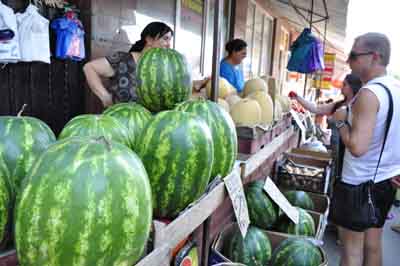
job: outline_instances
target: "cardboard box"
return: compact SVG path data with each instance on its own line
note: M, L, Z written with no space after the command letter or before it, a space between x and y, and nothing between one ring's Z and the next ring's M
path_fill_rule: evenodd
M210 254L209 258L209 262L208 266L214 266L219 263L226 262L232 262L223 255L221 253L222 245L224 237L231 232L231 231L236 224L234 223L227 226L224 231L220 233L214 241L212 245ZM289 235L270 231L264 231L270 240L271 241L272 251L274 251L277 246L283 241L292 236ZM323 249L319 247L323 260L322 264L319 266L328 266L328 261L327 256Z

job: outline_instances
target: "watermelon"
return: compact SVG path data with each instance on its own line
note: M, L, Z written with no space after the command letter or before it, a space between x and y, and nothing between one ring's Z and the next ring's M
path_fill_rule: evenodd
M8 185L11 197L15 199L15 195L19 190L23 179L24 179L33 163L35 162L42 152L48 148L48 146L56 141L56 137L49 127L42 121L36 118L25 116L0 116L0 171L5 178L5 180Z
M197 115L206 121L211 130L214 147L214 161L212 169L211 178L215 177L219 175L223 177L227 176L232 170L235 161L237 156L237 151L238 147L236 129L233 121L229 114L217 104L211 101L199 99L201 100L194 100L185 102L179 105L175 110L189 112Z
M83 114L75 117L67 123L59 135L59 139L63 139L71 137L104 137L111 141L115 141L130 147L127 129L116 119L110 116L87 114Z
M0 243L5 237L7 229L7 225L9 221L10 209L11 200L8 186L6 180L7 177L3 174L1 170L0 171Z
M272 249L270 241L267 235L263 231L256 227L252 226L249 227L245 238L243 238L238 227L236 225L233 231L224 239L222 247L222 254L227 258L233 262L243 263L247 266L263 266L268 265L271 258Z
M176 111L164 111L154 116L142 133L139 139L138 154L142 160L149 175L150 182L152 187L153 197L154 215L158 218L174 218L191 203L204 193L210 178L213 161L213 145L211 132L205 121L199 117L191 113Z
M73 137L60 141L49 147L32 167L17 207L16 222L16 245L20 266L46 265L53 266L81 266L85 265L108 266L129 266L134 264L142 254L150 231L152 218L151 190L146 171L142 163L135 153L120 143L109 141L104 138Z
M293 191L288 191L284 192L284 194L288 201L293 205L299 207L303 209L310 210L314 210L314 203L308 193L301 191L291 190Z
M117 119L120 123L126 127L128 134L129 145L134 151L138 145L137 140L139 137L141 132L145 126L150 120L152 116L150 112L147 109L140 105L135 103L119 103L112 106L105 110L103 114L106 115L111 116Z
M297 225L290 220L286 215L283 215L279 221L278 219L278 222L277 227L278 231L289 234L314 237L316 232L315 222L314 221L311 215L306 211L300 208L296 208L299 210L299 222Z
M320 266L323 262L323 258L319 248L310 241L304 238L288 238L280 243L274 251L272 256L270 265L277 266L295 266L299 265L314 266Z
M138 82L136 90L138 97L140 103L152 112L156 112L173 109L179 103L189 99L192 91L192 85L191 70L184 56L175 50L162 48L154 48L146 51L139 60L136 73Z
M271 229L275 224L278 218L278 207L266 193L263 188L265 181L256 181L249 183L245 188L245 192L248 208L251 225L252 224L259 227L263 229Z

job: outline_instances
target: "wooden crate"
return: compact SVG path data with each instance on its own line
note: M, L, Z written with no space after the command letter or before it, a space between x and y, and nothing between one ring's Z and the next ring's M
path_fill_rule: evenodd
M214 241L211 249L211 253L208 266L213 266L218 263L225 262L233 262L221 254L222 245L224 237L230 233L236 224L232 223L225 228L217 237ZM277 232L268 231L264 231L267 236L271 242L272 250L275 250L281 242L292 236L285 234ZM322 264L319 266L328 266L328 259L326 254L323 249L319 247L323 260Z

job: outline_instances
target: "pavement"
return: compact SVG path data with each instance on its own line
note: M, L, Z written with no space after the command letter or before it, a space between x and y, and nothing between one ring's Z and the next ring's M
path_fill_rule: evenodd
M393 218L387 220L384 228L383 237L383 266L400 266L400 233L397 233L391 230L391 225L400 223L400 208L393 207L391 211ZM335 241L337 240L336 235L333 231L327 230L324 237L324 243L323 248L327 254L328 258L328 262L329 266L338 266L340 261L340 248Z

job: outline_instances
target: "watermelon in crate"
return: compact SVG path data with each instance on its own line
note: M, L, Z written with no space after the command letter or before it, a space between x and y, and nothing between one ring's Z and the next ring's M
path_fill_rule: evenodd
M53 266L112 265L133 265L142 255L150 230L152 218L151 190L146 171L138 156L124 145L101 138L72 137L53 144L44 152L31 169L18 203L16 217L16 245L20 266L49 265Z
M315 237L316 235L316 227L315 222L312 216L306 211L302 209L297 207L299 211L299 222L300 223L296 224L289 219L286 215L282 215L280 219L278 220L277 225L277 229L278 231L283 233L297 235L302 236L306 236Z
M252 224L259 227L263 229L269 229L273 227L276 222L278 218L278 207L266 193L263 188L265 182L259 180L248 184L245 188L245 192L248 208L251 225Z
M156 218L174 218L191 203L200 197L205 191L210 179L213 161L213 144L211 132L205 121L198 116L190 113L178 111L163 111L154 116L142 133L139 139L138 154L142 160L148 173L153 193L153 198L154 214Z
M150 120L152 116L150 112L147 109L140 105L135 103L118 103L106 109L103 114L109 116L113 117L119 121L127 130L130 146L134 151L138 145L138 139L141 133L147 124Z
M252 226L249 227L245 238L243 238L238 226L234 226L232 230L228 236L223 240L222 249L222 254L228 259L233 262L237 262L242 263L248 266L261 266L268 265L271 257L272 251L271 244L269 239L267 235L260 229L256 227Z
M140 103L152 112L156 112L173 109L177 104L189 99L192 91L192 84L191 71L187 62L184 56L175 50L162 48L153 48L146 51L139 60L137 68L137 93Z
M312 199L307 192L296 190L292 190L288 191L285 191L284 194L288 201L294 206L299 207L303 209L310 210L314 210L315 208L314 203Z
M175 110L183 111L195 114L204 119L211 130L213 140L214 152L214 161L211 176L213 178L219 175L223 177L227 176L231 171L237 156L237 136L235 126L233 121L229 114L225 111L217 104L208 100L201 99L199 100L193 100L187 101L179 105Z
M323 264L324 260L324 256L319 247L314 244L309 240L302 238L291 237L286 239L279 244L274 250L271 261L270 265L277 266L295 266L299 265L314 266L319 266Z

